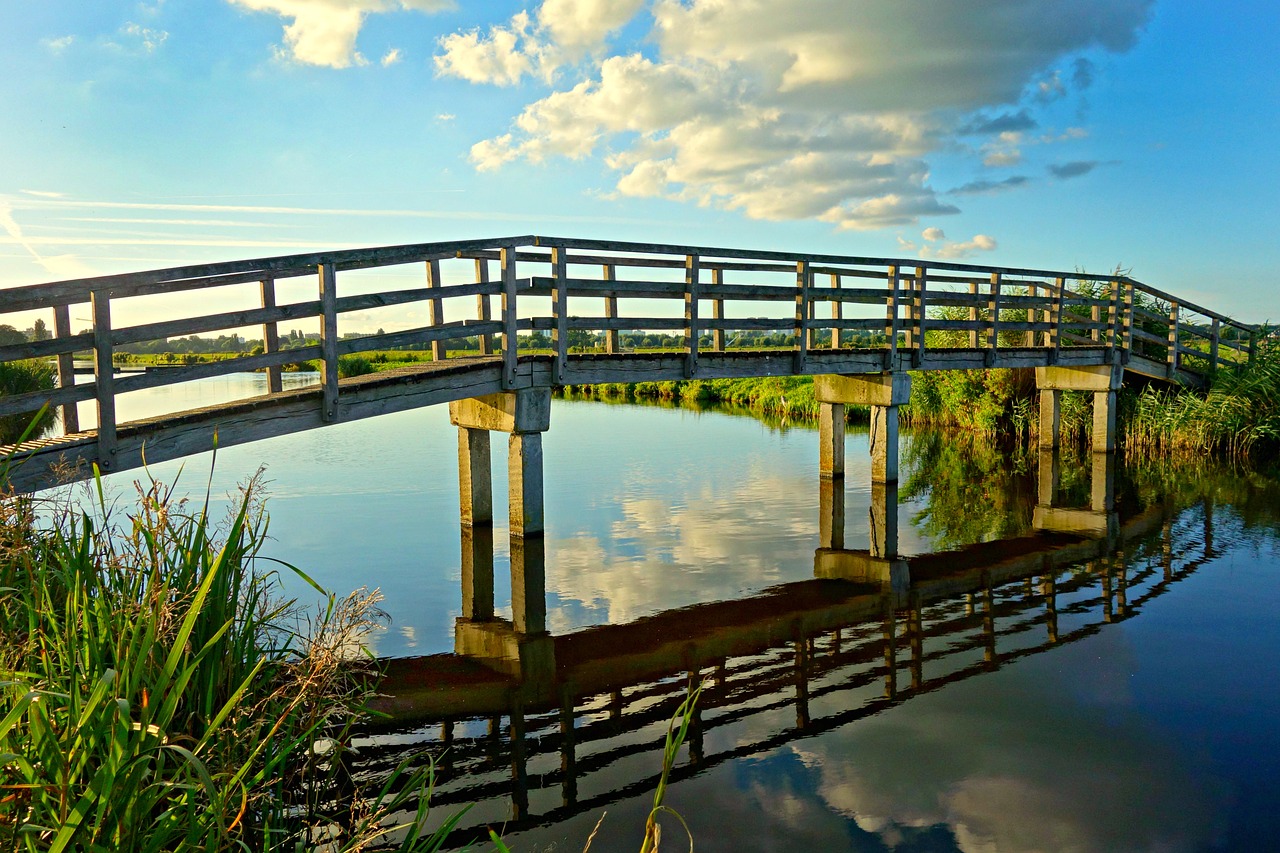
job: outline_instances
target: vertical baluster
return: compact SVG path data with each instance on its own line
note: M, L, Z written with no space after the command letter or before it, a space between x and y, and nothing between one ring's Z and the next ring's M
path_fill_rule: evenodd
M915 349L913 353L913 365L917 368L921 367L925 353L927 310L927 269L921 265L915 269L915 293L913 303L915 318L916 332Z
M899 268L895 265L888 267L887 276L886 322L885 333L887 347L884 366L886 370L896 369L898 343L897 339L899 318L900 282Z
M433 297L429 302L429 320L433 329L437 329L444 324L443 311L443 299L439 297ZM427 262L428 284L429 289L438 289L442 287L441 274L439 260L433 259ZM431 341L432 360L443 361L447 358L447 342L441 339Z
M1217 371L1219 364L1220 323L1215 317L1211 322L1210 350L1209 354L1210 372L1212 373Z
M58 353L57 359L58 379L59 388L71 387L75 384L74 365L74 352ZM54 317L55 337L60 339L69 338L71 334L69 305L61 304L54 307ZM62 416L65 434L76 433L80 431L78 415L78 407L76 401L62 405Z
M812 285L812 274L808 260L802 260L797 263L797 290L795 298L795 328L796 342L793 359L793 374L804 374L807 368L807 348L806 321L809 315L809 290Z
M503 386L508 389L515 388L518 357L517 327L516 256L516 246L503 246L500 250L500 259L502 282L501 308L503 328L502 335L503 359Z
M969 289L971 300L971 306L969 312L969 317L970 323L975 324L969 333L970 348L975 349L979 348L979 333L976 325L979 320L979 310L978 306L979 298L979 285L977 281L970 281L969 285Z
M1168 319L1168 340L1166 356L1166 373L1168 379L1174 380L1179 366L1180 310L1178 302L1173 302L1170 307Z
M831 349L840 349L841 331L838 322L842 319L842 307L843 303L838 299L833 299L831 303L831 318L837 322L837 324L831 331ZM830 279L831 287L837 291L841 286L841 276L837 273L830 273Z
M98 420L97 435L99 467L105 471L114 471L117 439L114 382L113 349L111 322L110 293L104 290L92 290L91 295L91 304L93 316L95 385Z
M487 293L477 294L477 319L482 323L486 323L492 320L490 297ZM475 258L475 264L477 283L488 284L490 281L488 260L483 258ZM492 341L488 333L483 333L478 336L478 354L484 356L493 354Z
M1026 320L1028 324L1028 328L1025 337L1025 347L1032 348L1036 346L1036 332L1032 326L1035 323L1037 311L1033 303L1028 303L1025 313ZM1033 299L1039 296L1039 286L1035 283L1029 283L1027 289L1027 296Z
M998 273L992 273L990 281L988 308L989 317L987 351L985 355L985 361L988 366L994 366L999 345L1000 309L1002 285L1002 275Z
M1110 295L1108 303L1107 338L1107 346L1114 351L1120 349L1120 327L1121 323L1120 300L1120 283L1113 280L1110 284Z
M552 307L553 317L553 340L554 350L553 383L557 385L564 385L568 352L567 279L567 257L563 247L558 246L551 249L551 263L553 278Z
M725 329L718 325L713 331L713 349L718 352L724 352L726 348L726 336ZM718 297L713 302L713 318L717 321L724 321L724 299ZM712 273L712 284L717 287L723 284L723 268L713 268Z
M1127 357L1128 352L1132 350L1133 344L1134 306L1135 301L1133 284L1126 281L1123 285L1123 296L1124 300L1122 313L1123 321L1121 346Z
M605 334L606 353L611 354L619 353L621 349L620 344L620 331L616 328L608 328ZM616 292L611 292L605 298L605 315L607 319L615 321L618 317L618 300ZM602 270L604 281L613 283L616 279L616 269L614 264L605 264Z
M1051 327L1048 332L1051 351L1049 356L1051 364L1057 364L1062 342L1063 303L1066 287L1064 278L1056 278L1054 288L1052 306L1050 310L1049 321Z
M319 266L319 282L321 309L320 343L322 350L321 373L322 397L322 420L327 423L337 422L338 416L338 364L336 344L338 338L336 304L336 269L333 263L324 263Z
M274 321L264 322L262 329L264 354L273 354L279 351L278 323ZM264 309L276 308L275 280L268 277L260 281L261 304ZM282 389L282 368L279 364L268 366L267 370L268 388L268 393L280 393Z
M909 355L915 352L915 331L917 318L915 313L916 303L916 280L914 275L904 275L900 272L899 281L904 286L900 288L901 298L905 299L906 307L905 327L902 328L903 344Z
M685 323L684 332L684 378L693 379L697 374L700 331L699 324L700 276L700 260L698 256L690 254L685 259L684 319Z

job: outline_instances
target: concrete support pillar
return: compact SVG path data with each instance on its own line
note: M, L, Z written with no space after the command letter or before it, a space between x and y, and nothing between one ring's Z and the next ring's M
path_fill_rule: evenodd
M510 534L513 539L542 535L544 530L543 466L541 433L513 433L509 439L508 476L509 484L509 514Z
M820 547L828 549L843 549L845 536L845 484L842 475L832 478L824 477L820 479Z
M873 482L872 487L870 509L870 555L875 558L892 559L898 557L898 490L896 482Z
M485 621L494 617L494 571L492 526L486 524L473 526L465 523L461 529L461 567L462 613L463 618L476 621Z
M814 384L815 399L824 404L854 405L866 405L872 408L871 432L872 483L896 482L898 478L898 406L909 401L910 393L910 378L908 373L891 373L856 375L815 375ZM825 460L828 444L824 437L822 452Z
M845 472L845 405L841 403L820 402L819 407L820 477L827 478L842 476Z
M490 444L489 430L458 426L459 485L460 489L460 522L465 526L476 524L488 525L492 523L492 498Z
M896 483L898 479L899 439L898 405L872 406L871 411L870 443L871 463L871 478L873 484Z
M514 629L519 635L538 634L546 631L545 572L545 544L542 536L531 536L523 538L512 538L510 545L511 555L512 619Z
M1041 449L1057 449L1060 445L1060 427L1061 391L1047 389L1039 391L1039 415L1038 444Z
M1116 390L1094 391L1093 429L1091 445L1094 453L1111 453L1116 450L1117 440L1116 412L1117 404Z

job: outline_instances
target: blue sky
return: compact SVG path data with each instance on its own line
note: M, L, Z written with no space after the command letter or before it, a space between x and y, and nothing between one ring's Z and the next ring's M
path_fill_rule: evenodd
M39 4L6 4L0 16L0 287L199 261L274 255L312 249L531 233L916 258L966 258L988 264L1106 271L1122 264L1143 281L1251 322L1277 318L1277 195L1280 11L1264 1L996 0L544 0L527 4L392 0L156 0L132 3L48 0Z

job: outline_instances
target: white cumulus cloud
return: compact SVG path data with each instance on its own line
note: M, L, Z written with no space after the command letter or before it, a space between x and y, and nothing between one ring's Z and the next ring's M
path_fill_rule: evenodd
M600 156L616 174L615 195L669 198L737 210L758 219L816 218L851 230L908 225L926 217L955 213L959 208L940 200L929 181L931 156L965 151L990 167L1020 163L1022 131L1035 128L1046 85L1067 95L1090 81L1078 72L1083 54L1131 48L1149 16L1152 0L999 0L977 5L931 0L658 0L651 7L652 27L645 40L657 49L609 53L607 39L622 26L648 24L639 0L546 0L540 7L501 26L447 35L436 59L438 72L477 82L511 85L530 75L561 84L521 109L509 130L474 144L470 159L482 171L516 161ZM994 137L975 149L955 141L967 133ZM975 240L963 242L971 252L988 250Z
M281 56L303 64L343 68L367 63L356 48L357 38L367 15L402 10L433 12L452 7L452 0L226 0L231 3L253 11L272 13L286 19Z

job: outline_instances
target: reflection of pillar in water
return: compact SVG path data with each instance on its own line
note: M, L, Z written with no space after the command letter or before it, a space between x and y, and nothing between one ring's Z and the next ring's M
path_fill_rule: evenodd
M883 631L883 636L885 676L885 697L892 700L897 698L896 684L897 680L896 675L897 671L896 652L897 645L895 612L891 604L886 610Z
M820 548L840 549L844 549L845 517L845 486L843 476L829 477L820 478L820 494Z
M1042 449L1039 454L1037 484L1037 502L1044 506L1057 506L1061 478L1061 464L1059 455L1056 451Z
M515 632L523 634L543 633L546 629L545 573L545 543L541 536L522 538L512 538L510 545L512 601L512 619Z
M461 566L462 616L473 621L484 621L492 619L494 614L494 585L493 530L489 525L473 525L464 524L461 528Z
M898 556L898 487L896 482L872 482L870 510L870 553L872 557L890 559Z
M1097 512L1109 512L1115 509L1115 491L1116 453L1093 453L1092 457L1091 476L1091 499L1090 508Z

